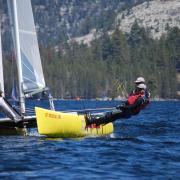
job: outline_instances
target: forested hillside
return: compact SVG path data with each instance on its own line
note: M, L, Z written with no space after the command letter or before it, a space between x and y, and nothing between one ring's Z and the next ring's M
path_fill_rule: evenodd
M163 36L161 39L157 40L152 39L148 33L144 28L140 28L136 22L132 27L130 34L125 35L119 30L117 30L110 36L105 33L102 37L93 41L90 47L84 45L80 45L76 43L66 44L65 49L55 54L51 49L42 49L43 62L47 84L50 84L56 97L64 98L67 97L73 98L77 96L84 98L92 98L106 96L114 98L119 95L123 95L124 87L128 92L133 86L133 81L138 76L143 76L146 78L148 86L152 94L152 97L173 98L177 97L178 84L176 78L176 65L180 57L180 30L177 28L170 29L167 37Z
M133 82L137 76L144 76L153 97L168 98L179 98L177 91L180 89L177 78L179 69L180 55L180 30L176 27L168 27L167 34L162 36L158 39L153 39L149 29L139 26L139 22L135 20L128 33L124 33L119 27L114 24L117 16L122 10L129 9L134 6L143 2L142 0L98 0L94 1L90 0L85 1L81 0L32 0L33 4L33 8L38 35L38 39L40 43L40 48L46 84L52 89L54 97L61 98L75 98L78 96L82 98L94 98L107 96L108 97L115 98L119 96L124 97L125 91L130 92L133 87ZM5 64L6 69L5 74L6 87L10 93L12 81L12 69L13 54L7 53ZM73 37L87 35L93 28L102 35L96 37L88 44L80 44L73 40ZM6 16L3 16L3 23L4 27L3 36L3 42L7 50L10 43L8 32ZM0 0L3 4L5 7L5 0Z
M34 16L37 30L38 34L39 43L45 46L49 46L53 45L58 44L72 38L73 37L80 36L84 35L88 33L93 29L97 29L97 31L107 31L113 29L115 17L124 9L130 8L135 5L143 2L146 0L31 0L33 8ZM7 26L7 17L4 16L7 15L7 0L0 0L0 11L2 11L3 18L2 19L3 23L6 33L8 33L9 29Z

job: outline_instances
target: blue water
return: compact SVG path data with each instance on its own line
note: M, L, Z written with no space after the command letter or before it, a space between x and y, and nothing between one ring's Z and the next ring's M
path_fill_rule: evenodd
M27 137L19 136L0 136L0 179L67 179L108 179L179 179L180 169L180 101L168 101L166 102L152 102L147 109L137 116L127 120L115 122L115 130L113 134L107 137L74 139L46 139L38 136L36 129L33 129ZM107 101L103 102L99 101L57 101L56 104L58 110L91 108L100 107L110 107L119 104L115 101ZM47 103L45 102L40 105L46 107Z

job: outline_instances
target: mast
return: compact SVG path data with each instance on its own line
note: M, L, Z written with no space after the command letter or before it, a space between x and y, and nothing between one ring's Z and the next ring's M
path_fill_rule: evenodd
M4 82L3 69L2 56L2 46L1 42L2 44L1 37L1 22L0 25L0 90L3 91L3 97L4 95Z
M23 91L23 83L22 78L23 80L22 73L22 67L21 60L22 56L21 58L20 42L18 28L19 30L18 25L19 27L18 22L17 8L17 4L16 0L12 0L13 10L14 14L13 19L14 17L15 34L15 38L16 50L17 61L18 75L18 79L19 93L20 109L21 113L24 114L25 112L25 99L24 99L25 97Z

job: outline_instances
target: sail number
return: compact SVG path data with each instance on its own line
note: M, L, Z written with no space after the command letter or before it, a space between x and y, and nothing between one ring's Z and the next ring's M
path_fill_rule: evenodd
M61 119L61 115L57 115L49 113L45 113L45 117L47 117L55 119Z

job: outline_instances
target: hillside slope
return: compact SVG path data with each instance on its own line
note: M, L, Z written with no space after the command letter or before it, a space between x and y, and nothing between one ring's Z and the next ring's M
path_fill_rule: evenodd
M153 38L160 38L162 34L166 34L167 31L169 27L174 27L176 26L180 28L180 1L178 0L155 0L151 1L145 2L143 4L136 6L129 10L124 11L117 16L116 23L122 31L126 32L130 32L131 27L135 20L137 21L139 25L144 27L149 30L150 30L151 33Z
M114 21L118 14L123 10L127 8L130 8L136 5L145 1L146 0L95 0L97 1L88 0L31 0L33 9L36 27L38 35L39 42L45 46L49 46L60 43L64 42L74 37L86 35L92 31L92 29L96 29L98 31L107 31L113 29ZM0 20L4 28L2 32L6 32L10 29L8 26L7 0L0 0ZM4 35L8 37L10 35Z

